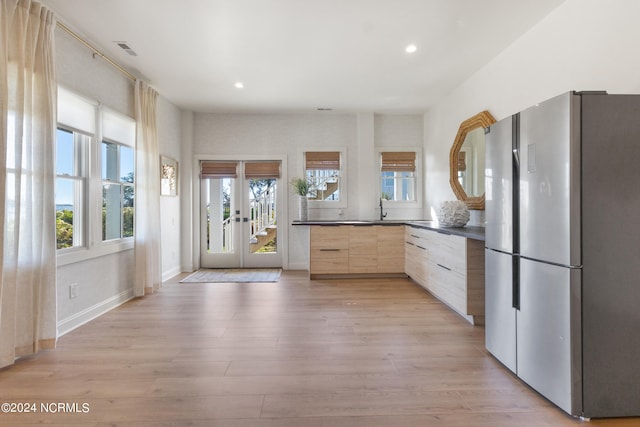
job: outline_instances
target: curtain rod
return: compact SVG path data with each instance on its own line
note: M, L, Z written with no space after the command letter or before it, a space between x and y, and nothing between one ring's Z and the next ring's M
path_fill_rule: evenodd
M121 66L99 51L89 43L82 38L68 27L57 20L57 26L62 29L66 32L84 45L92 51L94 55L98 55L126 76L135 82L137 79L135 76L127 71Z

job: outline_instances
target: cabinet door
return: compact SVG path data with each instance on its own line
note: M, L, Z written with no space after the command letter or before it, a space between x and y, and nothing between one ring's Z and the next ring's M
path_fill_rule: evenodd
M377 236L375 232L376 227L370 226L349 226L349 254L348 258L349 268L349 273L377 273L378 252L377 247Z
M374 226L377 236L377 257L378 261L377 268L378 273L403 273L404 269L405 259L404 226Z

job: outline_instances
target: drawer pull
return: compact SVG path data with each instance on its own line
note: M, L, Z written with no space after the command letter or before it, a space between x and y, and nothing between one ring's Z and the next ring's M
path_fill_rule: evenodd
M418 245L415 246L423 250L428 250L426 248Z
M405 243L412 246L416 246L414 243L406 241L408 242Z
M418 238L420 238L420 236L411 234L411 237Z
M339 249L320 249L320 251L327 251L336 252L341 250Z
M438 263L437 265L442 268L448 271L451 271L451 269L445 266Z

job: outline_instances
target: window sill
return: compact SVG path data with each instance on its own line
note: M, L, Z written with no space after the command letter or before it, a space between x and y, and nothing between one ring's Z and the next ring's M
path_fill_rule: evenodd
M62 266L85 261L92 259L97 258L124 251L130 250L134 248L134 238L128 238L115 241L107 242L101 242L90 248L75 248L62 251L57 253L57 265Z

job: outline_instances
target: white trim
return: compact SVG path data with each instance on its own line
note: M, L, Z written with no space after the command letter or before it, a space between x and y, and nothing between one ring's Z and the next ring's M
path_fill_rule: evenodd
M210 154L198 154L193 156L192 181L192 185L193 203L192 207L193 235L193 257L190 270L183 267L183 271L194 271L200 268L200 256L201 252L200 237L201 230L200 221L200 203L201 199L200 176L200 161L216 161L218 160L229 161L235 160L240 161L265 160L281 161L281 181L283 189L288 187L288 173L287 156L282 154L264 155L259 154L253 155L241 154L243 155L223 154L218 155ZM277 245L282 248L282 269L288 269L288 234L289 224L293 221L288 216L288 190L282 197L282 205L279 221L286 225L282 230L282 244ZM281 229L278 229L279 234Z
M162 282L164 282L174 277L182 272L182 271L181 267L177 266L165 272L163 272L162 277Z
M129 289L116 295L64 319L57 322L58 338L73 330L89 322L134 298L133 289Z
M395 201L385 200L384 202L385 208L417 208L422 207L423 195L423 191L422 190L424 173L422 165L422 149L416 146L384 147L375 146L375 161L377 162L380 158L382 152L416 152L415 168L416 166L415 175L415 200L411 201ZM376 164L377 190L377 194L380 195L382 190L381 185L381 175L380 164Z
M348 207L347 199L348 187L347 183L348 181L347 177L348 173L347 167L348 159L348 148L344 146L339 147L324 146L320 147L298 147L298 154L301 161L301 176L306 177L306 169L305 152L340 152L340 166L339 185L340 199L336 201L326 200L309 200L308 205L309 209L344 209Z
M134 237L123 239L119 239L109 242L102 242L98 245L95 245L90 249L86 247L76 248L71 248L67 250L63 249L59 250L57 254L57 265L58 267L88 260L124 251L131 250L134 248Z

